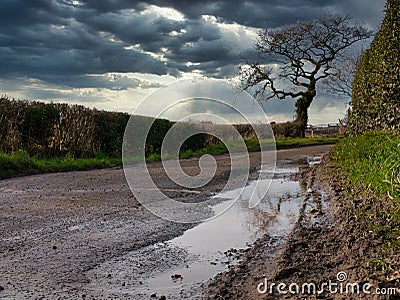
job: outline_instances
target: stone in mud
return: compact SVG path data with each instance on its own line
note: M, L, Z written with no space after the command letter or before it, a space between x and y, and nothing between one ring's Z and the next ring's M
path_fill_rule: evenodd
M171 279L174 280L174 281L179 279L180 280L184 279L182 278L184 277L180 274L173 274L172 276L171 274Z

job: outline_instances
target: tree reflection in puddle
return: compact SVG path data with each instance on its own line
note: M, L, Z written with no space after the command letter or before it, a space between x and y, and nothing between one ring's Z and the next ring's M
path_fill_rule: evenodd
M172 247L186 248L196 259L188 265L182 266L157 275L146 282L145 286L148 291L157 291L157 295L168 295L174 298L179 297L186 291L227 269L229 264L236 263L227 259L226 253L231 249L241 249L249 247L258 238L266 234L277 237L285 237L291 232L298 218L301 206L304 200L306 193L305 187L298 182L288 179L289 175L298 171L298 167L277 169L268 193L255 208L249 208L249 200L254 191L257 196L256 181L249 181L245 188L229 191L217 196L232 202L232 207L216 218L198 225L188 230L181 236L171 240L167 243ZM226 207L226 202L213 206L216 215L222 207ZM182 276L179 281L171 280L171 275L178 274ZM269 172L268 168L264 167L261 172ZM266 179L264 184L269 184L270 180Z

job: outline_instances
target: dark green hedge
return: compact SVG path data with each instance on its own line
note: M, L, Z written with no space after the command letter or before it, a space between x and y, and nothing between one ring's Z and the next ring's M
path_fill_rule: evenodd
M125 128L130 116L125 113L100 111L77 105L60 104L22 101L0 97L0 151L8 153L20 150L26 150L30 155L41 157L62 157L69 155L77 158L84 157L93 157L101 153L114 157L120 156ZM161 135L165 134L172 123L165 120L156 120L155 124L158 129L151 133L150 140L157 144ZM159 124L167 124L160 126L165 128L160 131Z
M0 151L8 153L20 150L25 150L32 156L51 158L52 157L62 157L69 155L78 158L93 157L101 153L113 157L121 156L122 146L125 129L130 117L130 114L115 112L101 111L78 105L32 102L17 100L1 97L0 102ZM141 130L136 130L146 124L153 123L146 138L146 155L161 154L161 146L164 138L169 129L175 124L171 121L163 119L156 119L139 116L134 116L130 129L130 134L140 134ZM185 141L181 150L198 150L218 141L206 134L196 134ZM181 127L182 134L187 130L192 133L194 124L186 124Z
M102 111L92 109L79 105L73 105L54 103L31 102L11 99L4 97L0 97L0 151L9 153L24 149L30 156L49 158L70 155L76 158L83 158L94 157L100 154L104 154L113 157L121 156L122 146L124 134L130 115L125 113ZM165 135L175 123L164 119L156 119L135 115L129 125L128 131L132 138L145 132L136 129L152 124L146 138L145 155L160 154ZM232 140L238 138L228 126L205 123L180 123L174 137L178 142L194 132L211 132L226 140ZM195 151L220 142L218 138L208 134L200 133L185 139L180 151L191 150ZM251 125L234 125L238 133L246 139L252 139L257 138ZM259 131L265 135L260 138L272 138L269 125L260 125ZM141 136L137 136L138 140L142 140Z
M386 15L381 26L369 48L364 53L357 69L353 84L353 89L352 102L353 108L349 118L348 131L351 134L357 134L367 130L379 129L386 130L392 130L400 132L400 0L388 0L386 7Z

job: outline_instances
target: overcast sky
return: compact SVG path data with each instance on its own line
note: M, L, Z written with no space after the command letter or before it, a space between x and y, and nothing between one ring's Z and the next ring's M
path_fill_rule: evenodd
M77 103L101 109L131 112L144 97L163 85L185 78L202 77L232 79L241 61L241 54L251 47L259 28L275 28L328 13L333 14L350 14L355 22L363 24L374 30L379 27L383 17L384 0L285 0L213 1L155 0L149 1L111 0L1 0L0 17L0 94L22 99ZM310 123L333 123L343 116L348 99L340 98L333 99L331 95L320 93L310 111ZM282 102L273 101L266 105L271 120L278 121L293 119L293 100L286 100Z

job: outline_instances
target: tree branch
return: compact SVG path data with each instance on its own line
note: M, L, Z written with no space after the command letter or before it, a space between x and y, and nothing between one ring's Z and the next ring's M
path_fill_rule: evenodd
M298 98L306 95L306 92L314 91L317 81L325 81L335 76L340 77L340 68L334 64L343 55L345 50L357 42L370 37L372 32L360 26L355 26L350 23L350 16L326 16L308 21L304 21L276 30L263 29L259 31L258 38L255 44L255 49L259 55L256 61L246 63L248 67L242 68L239 73L242 77L242 82L244 89L253 91L255 96L265 99L275 98L283 99L287 97ZM293 91L287 91L279 85L286 86L286 82L293 86ZM278 65L278 70L267 67L270 62ZM273 70L278 71L280 75L273 77Z

